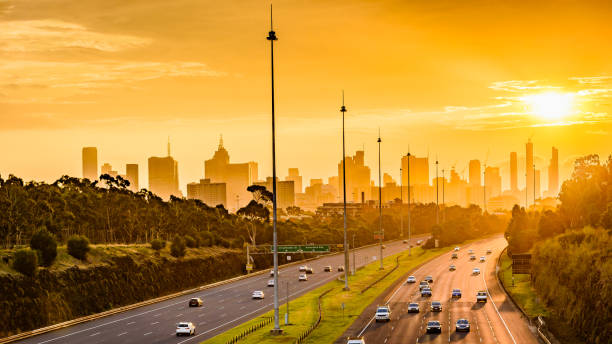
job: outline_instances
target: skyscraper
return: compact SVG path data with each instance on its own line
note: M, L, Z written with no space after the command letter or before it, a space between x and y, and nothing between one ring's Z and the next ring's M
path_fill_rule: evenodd
M541 196L541 175L540 170L534 170L535 191L535 195L534 197L535 199L539 199Z
M179 179L178 174L178 162L173 159L170 155L170 144L168 141L168 157L150 157L148 160L149 190L163 199L168 200L171 195L179 197L181 196L178 186Z
M501 193L501 178L500 171L499 167L495 167L487 166L485 170L485 179L486 191L485 189L487 200L493 197L498 197Z
M357 151L353 157L346 157L346 187L347 201L352 200L355 202L359 202L361 193L364 193L366 199L370 199L371 191L370 179L371 173L370 168L364 165L364 151ZM342 160L338 165L338 176L342 176ZM339 183L339 190L343 189L342 181L340 178Z
M187 198L192 199L198 199L210 207L214 207L220 204L227 208L227 204L226 183L211 183L209 179L201 179L199 183L191 183L187 184Z
M138 192L139 190L139 171L138 164L126 164L126 177L129 182L130 182L130 187L128 188L134 192Z
M558 149L552 146L552 155L549 166L548 171L548 195L552 197L556 197L558 193L559 183L559 177L558 154Z
M515 152L511 152L510 155L510 190L515 193L518 189L518 177L517 168L518 164L517 159L517 153Z
M223 139L221 136L218 147L211 159L205 161L205 178L210 180L211 183L226 183L227 203L230 210L237 211L236 206L241 207L245 206L252 197L246 188L255 183L258 177L258 166L256 162L240 163L236 164L230 163L230 159L228 151L223 147Z
M113 171L112 168L112 167L109 163L105 163L101 166L100 173L102 175L107 174L113 176L114 178L117 174L117 171Z
M482 185L481 182L481 165L479 160L470 160L469 165L469 182L470 186L475 187L479 187Z
M284 179L287 181L294 181L295 193L302 193L302 176L299 175L299 169L297 168L289 168L288 171L288 176Z
M277 177L277 183L276 187L277 193L277 203L279 209L285 209L288 207L295 205L295 189L293 181L279 181ZM272 183L274 178L270 177L267 177L265 182L258 182L254 183L254 184L266 187L267 190L269 191L273 190Z
M419 158L413 155L408 156L402 156L401 161L401 165L402 171L408 171L408 160L409 162L410 187L411 199L412 202L418 202L427 203L435 200L435 189L430 185L429 176L429 162L428 157ZM408 195L408 173L402 173L402 185L406 186L402 191L403 193L402 197L407 199Z
M534 187L534 171L533 148L533 144L530 138L526 144L526 190L528 197L528 199L532 199Z
M87 178L91 181L97 180L99 176L98 175L97 147L84 147L82 150L82 160L83 178Z

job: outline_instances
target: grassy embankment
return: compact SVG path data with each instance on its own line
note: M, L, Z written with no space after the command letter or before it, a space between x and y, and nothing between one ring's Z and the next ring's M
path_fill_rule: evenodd
M512 270L511 266L512 260L504 250L500 259L501 266L499 273L499 277L508 292L517 303L525 312L530 318L541 316L548 316L549 312L543 304L538 301L537 295L533 287L530 279L530 275L526 274L518 274L514 275L514 286L512 282Z
M307 293L295 300L290 302L290 325L284 326L285 304L281 308L281 327L284 333L279 336L272 336L268 330L273 329L273 324L251 334L239 342L242 343L292 343L315 322L318 316L317 300L319 295L328 290L333 289L322 298L322 310L323 316L320 324L304 343L331 343L341 335L365 309L372 302L387 288L400 277L418 265L448 251L449 247L427 250L425 251L418 247L413 250L411 258L406 252L387 257L383 261L385 269L380 271L378 262L371 263L364 268L358 270L355 276L349 278L350 291L343 291L344 282L335 280ZM263 317L273 316L273 310L259 317L251 320L202 343L208 344L217 343L224 343L249 328L261 322ZM375 286L361 295L360 291L394 267L398 255L400 259L400 267ZM341 306L343 302L345 306L344 315Z

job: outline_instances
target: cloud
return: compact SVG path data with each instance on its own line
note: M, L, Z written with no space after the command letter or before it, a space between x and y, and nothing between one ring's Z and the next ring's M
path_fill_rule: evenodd
M81 25L58 20L45 19L43 20L21 20L0 22L0 51L7 52L47 52L80 49L90 49L103 52L116 52L128 49L143 47L151 44L152 39L126 35L109 34L94 32Z
M553 89L558 89L562 88L558 86L542 85L536 85L540 80L511 80L509 81L501 81L495 82L488 87L497 91L516 92L524 92L530 90Z
M600 84L612 79L612 76L595 76L593 77L572 77L568 79L573 80L574 80L581 84Z

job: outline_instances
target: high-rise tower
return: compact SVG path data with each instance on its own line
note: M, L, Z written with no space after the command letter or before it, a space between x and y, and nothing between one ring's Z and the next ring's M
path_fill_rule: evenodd
M528 196L528 199L532 199L534 192L534 182L535 184L533 153L533 144L530 138L526 144L526 192Z
M548 195L552 197L556 197L558 193L559 183L559 177L558 154L558 149L552 146L552 155L549 166L548 171Z
M517 159L517 152L511 152L510 155L510 190L515 193L518 189L518 177L517 168L518 164Z
M82 160L83 178L87 178L91 181L98 180L98 174L97 147L84 147L82 150Z

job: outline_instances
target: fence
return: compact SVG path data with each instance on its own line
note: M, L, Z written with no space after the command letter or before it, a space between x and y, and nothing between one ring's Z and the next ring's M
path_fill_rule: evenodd
M385 278L393 272L399 267L399 260L400 256L397 256L396 259L396 264L393 269L389 270L388 272L372 283L362 290L359 292L362 294L372 287Z
M318 298L318 317L315 323L309 328L301 334L299 336L295 343L295 344L299 344L303 342L316 328L320 323L322 317L321 304L321 300L323 296L330 292L333 288L330 289L322 293Z
M269 324L273 321L273 317L265 317L264 320L259 323L248 328L238 335L237 335L225 343L228 344L232 344L236 343L247 336L248 335L264 327Z

